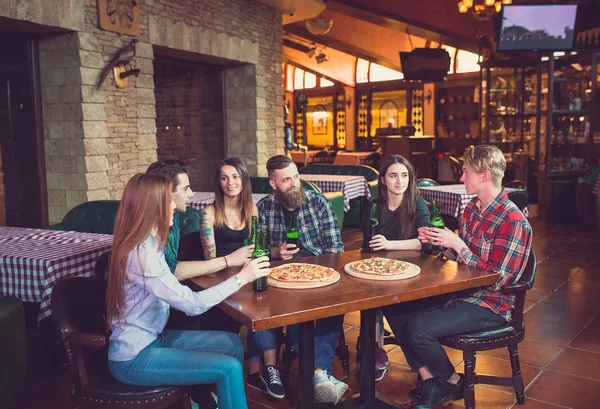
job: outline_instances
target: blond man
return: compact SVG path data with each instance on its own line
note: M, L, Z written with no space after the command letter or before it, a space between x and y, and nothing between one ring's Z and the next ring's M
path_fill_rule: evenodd
M518 208L511 202L501 184L506 165L503 153L496 146L480 145L466 150L464 157L463 174L461 179L468 193L478 195L467 206L460 221L459 236L449 230L430 227L419 228L419 239L423 242L448 248L446 254L469 266L475 267L499 274L499 280L493 285L455 294L449 300L439 297L393 306L384 311L390 325L397 337L412 369L418 372L417 387L408 393L416 401L412 409L432 409L450 400L462 399L463 379L456 372L439 341L442 337L501 326L511 319L511 312L514 307L514 296L501 293L501 288L517 281L524 270L529 256L532 236L531 226Z

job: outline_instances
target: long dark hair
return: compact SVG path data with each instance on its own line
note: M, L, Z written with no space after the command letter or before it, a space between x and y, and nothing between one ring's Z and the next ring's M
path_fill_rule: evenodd
M388 205L388 188L383 182L390 166L394 164L402 164L407 168L409 176L409 180L407 189L404 193L402 201L398 213L398 235L399 239L408 239L413 234L414 226L414 222L416 214L416 203L419 192L416 182L416 173L412 165L407 159L400 155L388 155L382 160L379 171L378 191L379 193L379 203L386 206Z
M215 213L215 226L222 227L226 222L226 218L224 200L224 193L220 185L221 170L225 166L231 166L235 168L241 179L242 189L238 202L238 209L243 220L245 220L246 226L251 227L253 208L252 193L249 174L247 169L243 162L237 157L228 158L221 162L215 173L214 185L215 197L214 205Z

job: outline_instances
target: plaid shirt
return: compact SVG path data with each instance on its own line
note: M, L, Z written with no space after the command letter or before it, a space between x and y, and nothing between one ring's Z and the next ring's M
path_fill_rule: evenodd
M514 307L515 296L502 293L501 288L506 285L510 285L516 282L520 277L525 268L529 255L532 237L532 229L527 220L514 204L509 200L505 190L495 199L483 209L478 198L474 199L466 206L460 226L460 236L474 255L464 261L459 255L459 260L470 266L496 273L500 273L499 281L494 285L473 290L461 298L457 296L453 301L460 300L478 305L489 309L509 321L511 317L511 312Z
M304 249L314 255L343 252L344 248L338 223L338 219L329 200L320 194L310 191L306 191L307 201L298 209L297 222L299 233L299 242ZM286 224L283 209L274 193L260 200L257 205L259 212L259 228L266 228L269 247L278 247L286 241Z

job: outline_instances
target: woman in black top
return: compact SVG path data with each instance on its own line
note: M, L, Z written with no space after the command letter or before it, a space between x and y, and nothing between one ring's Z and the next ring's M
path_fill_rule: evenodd
M432 247L428 244L422 244L418 239L418 228L427 226L431 226L430 221L430 213L426 201L420 196L416 181L416 174L412 165L402 155L388 155L383 160L379 169L380 174L378 186L379 199L370 203L363 211L362 219L363 241L363 248L372 247L375 251L386 250L413 250L430 252ZM380 228L380 234L373 237L371 243L367 242L371 203L376 203L377 209L377 217Z
M431 245L421 243L418 239L418 228L430 225L430 213L426 201L420 196L416 181L416 173L412 165L402 155L387 155L380 164L378 187L379 199L371 202L365 208L362 215L363 249L372 248L376 251L389 250L411 250L431 252ZM389 361L383 347L383 316L380 310L376 334L377 347L376 352L376 381L382 380L385 375ZM374 236L369 243L368 234L372 204L376 205L376 215L380 228L380 234Z
M225 256L245 245L245 240L250 238L250 229L253 216L258 216L258 210L252 199L252 194L249 175L246 166L239 158L228 158L223 161L215 173L215 202L203 209L200 233L203 250L206 259ZM276 355L278 328L256 332L248 331L248 346L250 371L247 381L249 385L261 390L276 399L284 398L284 390L276 363ZM264 367L261 372L261 354L264 361Z

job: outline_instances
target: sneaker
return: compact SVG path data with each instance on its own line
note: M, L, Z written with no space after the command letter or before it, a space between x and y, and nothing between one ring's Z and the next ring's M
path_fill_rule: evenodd
M336 402L336 389L335 385L330 378L326 371L322 369L318 369L314 371L314 382L315 398L315 402L320 403L332 403Z
M385 368L375 370L375 381L377 382L381 381L384 377L388 369L387 367L383 367Z
M262 392L264 392L262 382L260 378L260 372L255 372L257 373L249 374L247 377L247 385Z
M343 396L348 388L348 385L332 376L329 377L335 388L335 399L333 403L336 405Z
M260 379L263 387L263 391L272 397L276 399L282 399L285 395L285 393L278 368L272 365L266 365L260 373Z
M378 343L376 343L375 365L376 372L378 370L382 370L386 368L390 365L390 362L384 349L380 347Z

